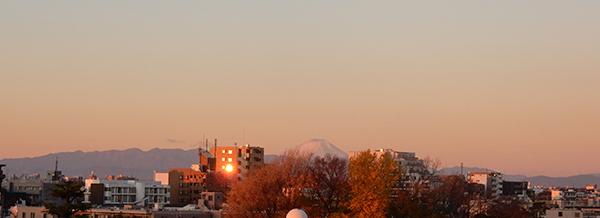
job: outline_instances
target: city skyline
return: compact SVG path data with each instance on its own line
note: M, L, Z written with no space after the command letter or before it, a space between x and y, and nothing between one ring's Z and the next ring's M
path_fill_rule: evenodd
M247 144L263 146L267 154L275 154L313 138L326 139L345 151L386 148L414 152L420 157L439 157L444 166L486 167L511 174L562 176L600 172L594 167L596 155L600 150L600 61L600 15L596 11L600 2L588 1L574 3L557 1L533 2L510 1L496 2L459 1L450 3L434 3L415 1L391 2L166 2L152 1L141 4L130 2L73 2L5 2L0 9L0 146L3 150L0 159L37 156L58 152L79 150L86 151L135 148L194 148L206 138L212 142L217 137L219 145Z

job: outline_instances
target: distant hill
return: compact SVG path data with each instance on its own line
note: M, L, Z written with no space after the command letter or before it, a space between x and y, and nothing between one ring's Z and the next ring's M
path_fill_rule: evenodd
M1 159L0 163L6 164L4 171L6 175L37 174L45 175L47 171L54 170L55 156L59 158L59 168L66 176L81 176L86 177L93 171L96 176L103 177L107 175L115 175L122 174L126 176L133 176L142 180L151 179L154 171L167 172L169 168L188 168L199 161L196 149L185 150L181 149L160 149L156 148L148 151L132 148L134 149L85 152L80 151L55 153L31 158L19 158ZM585 187L586 184L600 184L600 175L593 174L579 175L567 177L556 177L540 176L528 177L524 175L508 175L503 175L504 180L511 181L529 181L532 186ZM327 153L348 157L347 153L336 147L328 141L321 139L313 139L295 147L301 151L314 153L321 156ZM459 174L461 170L459 166L442 169L442 174ZM494 171L489 169L463 167L464 176L470 171ZM279 155L265 155L265 163L269 163Z
M495 171L490 169L485 168L471 167L463 167L462 171L464 176L467 177L467 173L470 172L478 172ZM460 166L453 166L455 167L445 168L441 170L444 175L460 174L461 171ZM523 175L503 175L504 180L511 181L521 181L525 178L527 178L527 176Z
M272 154L270 155L264 155L264 162L265 164L272 163L276 158L280 156L281 155L276 155Z
M141 180L152 179L153 171L166 172L171 168L188 168L193 164L198 163L198 155L196 149L185 150L181 149L161 149L157 148L147 151L145 151L135 148L123 150L116 150L85 152L79 151L54 153L42 156L30 158L16 158L0 159L0 163L5 163L4 173L8 176L12 175L31 174L41 174L44 178L45 172L54 170L55 164L55 158L58 157L58 170L62 171L65 176L83 176L84 178L90 175L92 171L98 176L103 178L107 175L115 175L122 174L126 176L133 176ZM323 155L327 152L347 158L347 154L327 141L314 139L306 142L296 147L302 152L308 152ZM280 155L265 155L265 163L270 163Z
M503 176L504 181L526 181L530 182L531 186L539 186L550 187L554 186L559 187L567 187L584 188L586 184L600 184L600 177L594 174L590 174L578 175L566 177L558 177L538 176L530 177L523 175L512 175L508 174ZM460 174L460 166L453 167L447 168L442 169L442 174L448 175L455 174ZM488 169L463 167L463 173L466 178L467 172L480 171L495 171Z
M169 168L189 168L191 164L198 163L198 155L196 149L187 150L179 149L160 149L156 148L148 151L145 151L135 148L124 150L117 150L86 152L81 151L54 153L38 157L31 158L3 159L0 162L7 165L4 169L7 176L14 174L34 174L38 173L44 176L47 171L54 170L55 164L55 157L58 157L58 168L65 176L82 176L86 177L93 171L95 175L102 177L106 175L115 175L122 174L128 176L134 176L139 179L144 180L152 177L154 171L167 172Z
M578 175L567 177L551 177L543 176L527 177L523 180L528 181L533 185L539 185L547 187L553 186L562 187L567 187L584 188L586 184L600 184L600 177L590 174L585 174L583 175Z

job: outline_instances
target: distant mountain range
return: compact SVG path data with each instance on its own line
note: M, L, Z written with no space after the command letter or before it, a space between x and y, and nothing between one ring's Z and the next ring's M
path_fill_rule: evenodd
M582 175L577 175L566 177L558 177L538 176L530 177L523 175L503 175L503 179L506 181L526 181L530 182L531 186L540 186L549 187L553 186L560 187L567 187L584 188L588 184L600 184L600 177L595 174L584 174ZM448 168L443 168L441 173L447 175L456 174L460 174L461 170L459 166ZM466 177L468 172L479 172L494 171L489 169L464 167L462 171Z
M160 149L156 148L148 151L132 148L134 149L85 152L80 151L55 153L31 158L19 158L1 159L0 163L8 165L4 168L5 175L38 174L44 175L47 171L54 170L55 158L59 160L58 169L68 176L80 176L87 177L93 171L96 176L103 177L107 175L115 175L134 176L141 180L152 179L153 171L166 172L171 168L188 168L193 164L198 163L198 155L196 149L185 150L181 149ZM600 176L592 174L565 177L554 177L542 176L528 177L524 175L503 175L504 180L511 181L528 181L534 186L585 187L586 184L600 184ZM322 156L328 153L347 158L348 154L324 139L312 139L293 148L303 152L308 152ZM442 169L442 174L458 174L462 171L459 166ZM466 167L462 169L464 175L470 171L491 171L487 169ZM265 155L265 162L269 163L279 155Z
M4 170L6 175L36 174L38 173L44 175L47 171L54 170L55 166L55 158L58 157L58 170L62 171L65 176L82 176L87 177L93 171L96 176L103 177L106 175L115 175L122 174L126 176L134 176L140 180L152 179L153 171L168 172L168 168L189 168L191 164L198 163L198 155L196 149L187 150L177 149L160 149L156 148L148 151L143 151L134 147L134 149L85 152L80 151L55 153L37 157L29 158L5 159L0 160L0 163L6 164Z

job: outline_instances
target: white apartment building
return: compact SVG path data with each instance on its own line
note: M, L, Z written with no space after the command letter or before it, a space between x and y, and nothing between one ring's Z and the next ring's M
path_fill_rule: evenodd
M395 151L392 149L380 149L372 151L374 152L372 153L380 157L381 155L388 154L401 166L403 175L408 181L416 181L421 179L424 175L428 174L427 169L424 164L424 161L416 157L415 152L403 152ZM349 157L351 158L360 152L350 152Z
M85 198L84 203L88 203L100 205L112 205L116 204L131 205L162 204L168 204L170 199L170 187L167 185L162 185L160 181L149 181L127 180L112 180L90 179L85 179L85 186L86 189L84 193Z
M500 197L502 193L502 184L503 180L502 178L502 174L498 172L468 172L468 181L471 183L482 184L486 192L492 199L496 199Z

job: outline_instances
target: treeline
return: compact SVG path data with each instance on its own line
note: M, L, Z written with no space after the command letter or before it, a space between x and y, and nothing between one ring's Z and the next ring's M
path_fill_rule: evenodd
M469 185L462 175L443 176L436 175L438 162L426 161L425 172L420 172L418 177L412 177L402 171L402 167L388 155L376 155L368 150L359 153L348 161L334 156L316 157L306 154L290 152L259 170L247 174L245 179L233 186L227 198L229 206L225 210L227 217L284 217L287 212L294 208L301 208L307 211L310 217L409 217L432 218L444 217L473 218L537 217L542 212L536 209L530 209L516 199L508 198L492 199L482 194L476 186Z

